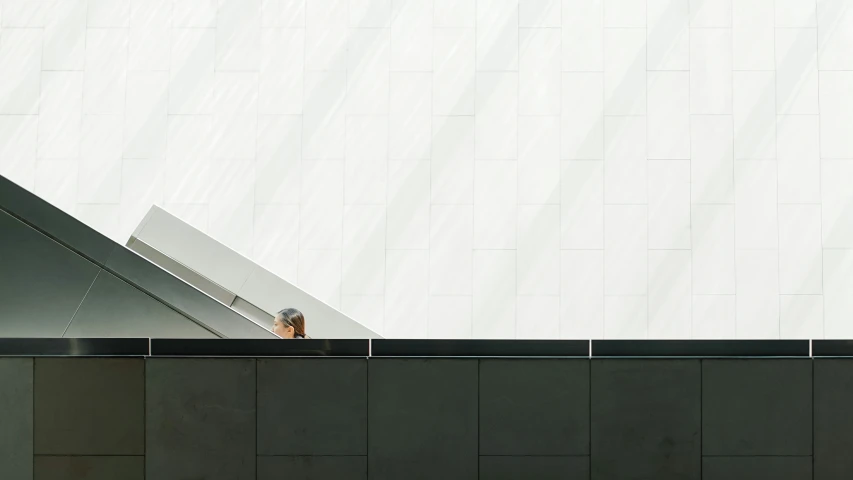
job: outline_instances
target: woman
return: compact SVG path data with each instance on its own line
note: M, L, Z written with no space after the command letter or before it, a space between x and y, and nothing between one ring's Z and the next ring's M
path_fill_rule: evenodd
M286 308L277 313L274 319L274 323L272 331L277 335L282 338L290 339L295 338L305 338L305 322L303 314L298 310L291 308Z

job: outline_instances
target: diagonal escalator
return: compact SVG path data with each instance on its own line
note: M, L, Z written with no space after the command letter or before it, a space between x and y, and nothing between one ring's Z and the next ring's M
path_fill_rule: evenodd
M305 314L308 334L315 338L331 339L350 338L382 338L376 332L285 279L280 277L157 206L152 206L127 243L130 249L226 305L238 313L263 326L271 326L274 313L285 307L296 307Z
M4 177L0 176L0 337L133 337L168 338L276 338L269 330L124 246L113 241Z

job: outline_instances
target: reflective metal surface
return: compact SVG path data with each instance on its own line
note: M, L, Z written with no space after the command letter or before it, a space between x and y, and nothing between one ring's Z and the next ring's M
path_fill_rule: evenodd
M589 357L589 342L584 340L402 340L381 339L372 341L371 356L418 357Z
M230 306L235 311L267 328L274 313L286 307L296 307L305 315L308 333L315 338L381 338L378 334L324 302L276 275L160 208L153 205L128 243L129 248L209 295Z
M808 340L592 340L592 357L808 357L810 353Z
M149 211L133 235L132 240L140 241L155 249L167 257L183 265L185 269L195 272L222 289L236 293L245 282L255 266L253 262L155 205ZM140 253L135 245L127 245Z
M256 264L165 211L155 206L151 209L135 232L128 245L131 249L215 298L227 304L241 315L251 319L265 328L275 312L287 306L294 306L304 313L308 322L308 332L316 337L329 338L380 338L377 334L330 306L295 286L265 270Z
M262 326L272 327L274 320L274 315L268 313L254 305L239 297L236 297L231 305L230 305L232 309L249 319Z
M0 212L0 337L61 337L66 328L96 277L100 269L97 265L64 247L4 212Z
M87 258L100 265L104 265L111 252L119 246L108 238L32 193L10 181L4 177L0 176L0 209L5 211L22 220L36 228Z
M107 267L164 303L181 312L220 336L227 338L278 338L267 329L260 326L236 313L229 308L177 278L144 258L127 249L122 248L116 250L107 263Z
M0 314L0 336L15 337L60 337L66 334L116 337L134 335L180 337L188 336L207 337L212 335L239 338L276 338L266 328L255 324L174 276L96 232L77 220L4 178L0 177ZM118 297L100 294L100 289L107 288L107 283L93 284L97 275L112 275L134 287L130 290L118 288L114 281L111 285L124 295L124 299L152 315L134 315L132 307L122 307ZM162 322L171 312L176 311L205 328L197 328L189 322ZM81 308L83 316L70 323ZM95 296L86 297L94 286ZM128 323L129 318L142 323ZM147 299L165 305L156 305Z
M147 356L149 352L149 339L145 338L0 338L0 356Z
M216 300L225 305L231 305L237 296L180 263L155 249L140 240L132 239L127 248L129 248L148 260L197 289L202 291Z
M211 332L139 290L106 272L101 272L92 286L65 333L64 337L81 337L85 338L100 337L155 338L159 337L174 338L218 338Z
M352 340L336 339L328 340L306 339L284 340L285 339L266 340L218 339L210 340L196 339L151 339L151 355L156 356L247 357L290 356L306 356L367 357L369 353L369 340Z

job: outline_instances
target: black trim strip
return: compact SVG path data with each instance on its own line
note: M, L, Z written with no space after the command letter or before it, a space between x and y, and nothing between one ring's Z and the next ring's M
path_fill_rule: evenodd
M372 357L589 357L589 342L585 340L408 340L374 339L372 343Z
M0 338L0 356L150 356L221 357L265 357L270 356L297 357L301 356L376 357L588 357L590 352L588 340L448 340L334 339L330 340L312 339L289 340L271 339L160 339L134 338ZM592 340L592 357L809 357L853 357L853 340L705 340Z
M367 357L369 353L369 340L334 339L330 340L308 339L287 340L279 339L151 339L151 356L210 357L294 357L317 356L354 357Z
M853 357L853 340L812 340L812 355L815 357Z
M0 356L26 356L30 357L49 356L149 356L149 339L145 338L0 338Z
M593 358L598 357L810 357L809 340L593 340L591 350Z

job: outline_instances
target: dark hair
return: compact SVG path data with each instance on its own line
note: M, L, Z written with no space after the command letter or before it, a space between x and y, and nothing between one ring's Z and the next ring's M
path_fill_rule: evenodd
M277 313L276 318L287 326L293 327L294 331L294 338L306 338L305 327L305 322L303 314L298 310L291 308L285 308Z

